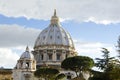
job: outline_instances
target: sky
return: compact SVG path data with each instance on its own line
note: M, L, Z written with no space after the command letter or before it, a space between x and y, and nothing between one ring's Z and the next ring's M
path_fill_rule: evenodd
M55 8L57 11L57 15L60 19L61 24L64 29L69 32L73 39L76 50L79 54L77 55L88 56L94 59L96 58L100 58L102 54L101 49L102 47L106 48L110 51L110 55L113 56L117 56L116 48L117 44L118 37L120 36L120 0L0 0L0 67L11 68L12 68L16 65L17 61L23 52L24 52L27 45L30 47L30 51L32 51L34 46L35 41L37 37L43 29L47 27L50 23L51 16L53 15Z

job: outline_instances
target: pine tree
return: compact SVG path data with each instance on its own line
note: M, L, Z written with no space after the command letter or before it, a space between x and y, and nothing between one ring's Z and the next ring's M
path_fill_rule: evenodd
M102 48L102 53L103 53L102 57L104 58L96 58L97 62L96 63L96 67L97 67L102 70L105 71L106 71L109 66L110 61L114 59L114 57L110 57L110 56L109 52L110 53L106 48Z

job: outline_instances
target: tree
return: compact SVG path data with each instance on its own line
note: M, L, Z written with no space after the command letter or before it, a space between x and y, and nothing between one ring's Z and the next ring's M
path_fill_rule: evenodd
M104 72L102 72L91 70L91 72L93 76L90 76L89 80L104 80L103 73Z
M118 50L118 57L120 60L120 35L117 42L119 44L117 45L118 49L117 52Z
M106 70L108 68L109 64L109 63L113 58L114 60L114 57L110 57L109 55L109 51L105 48L102 48L102 53L105 53L101 56L104 58L100 59L102 58L96 58L97 61L96 66L97 67L102 70Z
M94 66L94 62L92 58L85 56L74 56L76 57L71 57L67 58L62 62L61 67L67 70L71 70L75 72L77 77L81 76L81 75L83 71L87 71L93 67Z
M109 52L106 48L102 48L103 50L101 51L105 54L103 54L103 58L102 59L100 58L96 58L97 61L96 66L100 68L100 69L104 71L102 72L99 73L101 74L95 75L90 79L93 80L120 80L120 75L119 77L120 71L120 64L119 60L114 58L115 57L111 57L109 56Z
M114 60L112 60L109 64L109 66L107 70L108 75L110 80L120 80L120 62L116 59Z
M34 72L34 75L39 78L44 78L46 80L54 80L55 78L59 73L60 72L56 69L48 68L40 68L38 69Z
M91 73L94 75L94 76L89 79L92 80L120 80L120 63L119 65L115 63L111 63L113 62L109 63L109 65L106 71L102 72L99 72L95 71Z

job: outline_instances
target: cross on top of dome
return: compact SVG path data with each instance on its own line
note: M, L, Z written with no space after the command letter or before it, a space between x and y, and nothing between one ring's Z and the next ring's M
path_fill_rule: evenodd
M54 16L56 16L56 9L54 9Z

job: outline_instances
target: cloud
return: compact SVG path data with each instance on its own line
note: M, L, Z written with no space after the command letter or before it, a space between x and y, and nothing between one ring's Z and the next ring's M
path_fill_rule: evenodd
M114 56L114 58L117 54L115 47L113 44L109 44L98 42L88 42L76 40L74 41L76 49L76 50L78 53L78 55L88 56L94 59L96 58L100 58L102 55L102 51L101 53L102 48L105 48L109 50L110 52L110 56Z
M102 24L107 25L113 23L119 23L120 21L108 20L98 20L94 17L89 17L88 20L84 21L87 22L95 22L97 24Z
M24 46L28 45L29 46L33 46L35 41L35 40L40 32L40 30L39 29L29 28L24 27L17 25L0 25L0 47L11 47L20 46Z
M19 55L11 50L12 49L4 48L0 48L0 67L3 67L1 66L6 67L13 68L16 64L17 60L19 59Z
M53 15L53 9L57 8L57 12L60 17L65 20L65 19L69 20L68 19L77 21L82 22L86 21L90 21L94 22L98 24L105 24L116 23L120 22L120 8L119 10L120 4L120 0L88 0L69 0L18 0L0 0L0 14L3 14L7 16L14 17L18 17L23 16L29 19L31 18L40 19L50 19L50 16ZM92 16L92 20L91 18Z
M15 25L0 25L0 67L2 67L2 66L6 68L6 67L9 68L13 68L16 64L17 61L21 55L25 50L25 47L28 45L30 49L30 51L34 49L33 48L35 40L40 32L42 30L31 28L27 28L23 26Z

